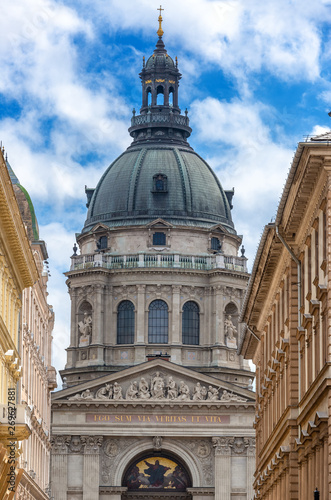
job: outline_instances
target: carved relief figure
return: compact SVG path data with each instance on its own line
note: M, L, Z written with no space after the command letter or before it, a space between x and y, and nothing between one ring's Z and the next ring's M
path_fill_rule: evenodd
M145 379L146 378L141 378L140 382L139 383L139 398L142 399L149 399L150 397L149 387Z
M151 387L151 391L153 398L157 399L161 399L164 398L164 381L162 377L160 376L159 372L156 372L156 376L152 379Z
M188 385L183 382L185 381L181 381L180 383L179 390L179 394L178 399L181 400L189 400L190 398L190 391Z
M71 400L82 400L80 399L92 400L93 398L93 393L91 393L90 389L87 389L81 393L82 394L78 393L77 394L69 398Z
M113 399L116 400L121 400L123 399L122 392L122 387L116 382L115 381L113 388Z
M211 386L209 386L208 390L207 399L210 400L218 400L218 389Z
M168 380L167 387L168 391L167 398L173 400L177 398L178 392L177 388L176 387L176 383L171 375Z
M195 400L204 400L207 392L206 393L206 388L201 386L200 382L198 382L194 388L193 393L193 395L192 399Z
M129 387L126 392L126 399L131 400L137 399L138 397L138 386L137 381L133 381L135 382L131 382Z
M103 387L98 390L96 394L96 399L111 399L112 397L112 388L111 384L105 384L107 385Z
M222 396L221 396L220 400L223 401L231 401L231 395L227 390L223 390Z

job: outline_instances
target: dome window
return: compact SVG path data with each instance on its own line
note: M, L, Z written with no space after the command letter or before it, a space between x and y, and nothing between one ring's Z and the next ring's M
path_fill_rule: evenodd
M218 252L221 250L221 244L219 239L215 237L212 237L211 240L211 250Z
M104 250L108 248L108 240L107 236L101 236L97 242L97 250Z
M166 193L167 191L167 176L163 174L160 173L153 176L153 193Z
M153 245L158 246L165 246L166 244L166 234L162 232L155 232L153 235Z

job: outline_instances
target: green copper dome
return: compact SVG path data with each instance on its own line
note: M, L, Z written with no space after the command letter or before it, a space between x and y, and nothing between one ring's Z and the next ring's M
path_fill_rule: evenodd
M192 225L209 227L221 222L231 232L235 232L231 218L230 207L227 197L214 173L205 161L190 148L158 146L147 147L142 146L134 149L130 148L112 163L99 182L90 201L84 231L91 229L98 221L112 227L121 225L144 224L161 217L174 225ZM157 180L161 181L161 191L157 184Z

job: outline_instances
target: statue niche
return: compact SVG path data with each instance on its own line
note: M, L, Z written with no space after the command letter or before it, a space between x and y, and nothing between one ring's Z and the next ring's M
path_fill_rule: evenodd
M226 306L225 310L224 331L226 342L227 347L233 348L237 348L237 338L238 332L237 328L238 320L238 310L235 304L231 303Z
M79 342L79 347L85 347L90 345L92 336L93 321L92 316L92 307L86 300L79 306L78 320Z

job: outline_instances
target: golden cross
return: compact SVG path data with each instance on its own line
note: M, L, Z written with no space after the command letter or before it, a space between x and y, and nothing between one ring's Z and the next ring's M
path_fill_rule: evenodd
M156 9L160 11L160 14L158 19L159 23L159 28L157 32L158 36L161 37L162 37L164 33L162 29L162 18L161 11L164 10L160 4L160 8Z

